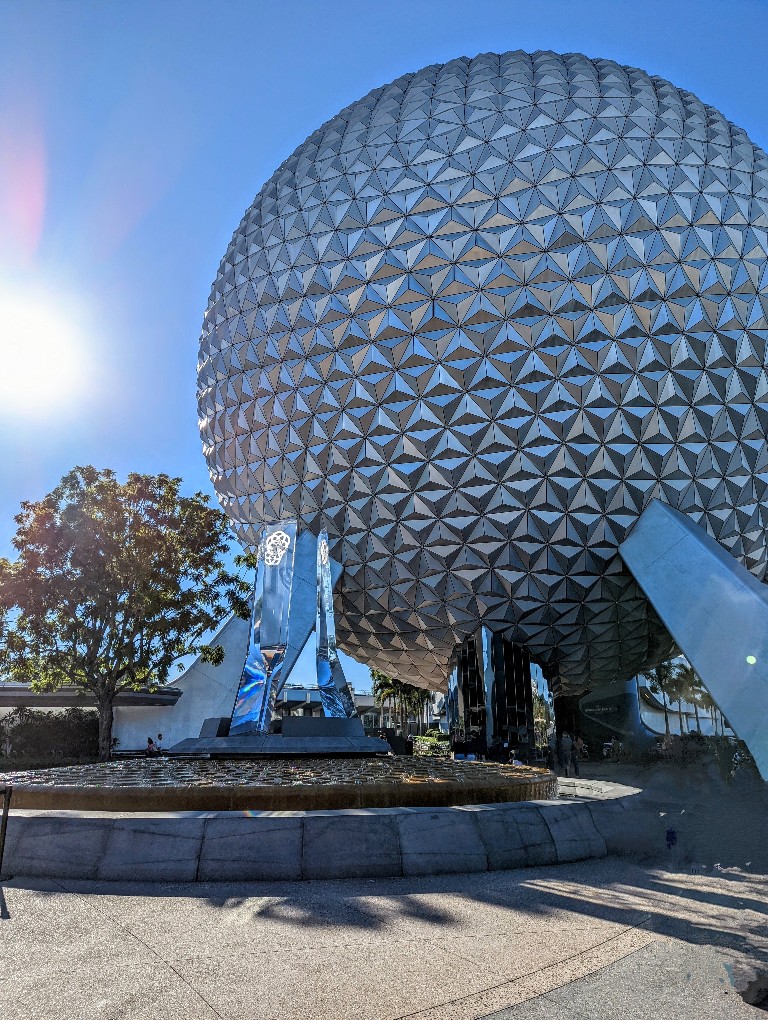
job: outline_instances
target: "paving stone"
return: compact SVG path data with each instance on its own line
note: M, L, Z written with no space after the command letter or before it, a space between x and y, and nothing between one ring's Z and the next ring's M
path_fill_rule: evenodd
M546 805L540 809L538 805L531 803L520 803L514 805L514 821L520 832L522 841L526 851L526 866L533 866L557 863L557 854L551 831L544 820L543 815Z
M607 847L604 839L596 827L587 803L572 803L552 802L543 805L541 813L552 835L559 863L581 860L593 857L603 857L607 855Z
M204 820L203 816L179 814L175 816L146 816L139 818L119 818L115 821L97 870L97 878L106 880L195 881L201 848Z
M565 800L446 808L368 809L304 812L236 812L111 815L70 812L14 814L10 821L4 873L56 877L160 881L238 881L370 877L504 869L576 860L609 852L646 857L664 847L664 826L655 807L644 803L642 796L602 799L602 787L593 783L594 798L572 797Z
M476 817L482 842L485 847L488 858L488 866L490 870L500 870L524 867L529 863L529 854L525 842L526 834L530 836L530 829L524 834L516 820L518 805L503 805L496 807L490 807L477 811ZM541 834L547 838L552 849L551 860L555 859L554 845L548 831L542 821L541 826Z
M304 820L303 877L308 879L325 878L388 877L402 874L402 860L396 814L391 812L363 811L309 813Z
M413 809L400 812L397 816L402 854L403 875L417 875L483 871L488 868L488 859L476 818L473 814L456 809Z
M4 874L56 878L75 878L92 879L96 877L98 866L114 823L113 819L95 816L60 813L31 816L14 815L9 820L8 828L10 837L7 843L3 867Z
M197 877L200 881L255 880L292 880L301 878L302 820L301 816L267 812L261 812L254 815L235 813L220 813L205 819Z

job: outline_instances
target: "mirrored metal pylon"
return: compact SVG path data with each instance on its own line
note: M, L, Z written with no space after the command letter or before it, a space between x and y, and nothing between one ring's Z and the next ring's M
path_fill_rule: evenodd
M235 702L230 728L230 735L265 732L270 729L281 669L287 646L297 529L297 522L293 520L267 525L261 531L257 556L258 560L248 653Z
M325 717L352 718L358 715L337 651L329 550L327 531L323 529L318 537L317 550L317 606L316 629L316 660L317 680Z

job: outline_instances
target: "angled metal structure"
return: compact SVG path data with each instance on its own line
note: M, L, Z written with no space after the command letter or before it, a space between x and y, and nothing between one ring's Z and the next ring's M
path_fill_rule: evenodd
M317 601L317 539L309 531L301 531L298 536L294 561L288 641L277 688L278 696L291 674L302 652L316 627ZM331 589L337 584L342 572L340 564L332 558L329 563L331 575ZM310 683L308 678L302 676L301 683Z
M746 743L764 779L768 777L768 589L689 518L655 499L641 516L630 536L621 544L620 551L623 560L736 733Z
M335 718L357 718L357 711L337 652L330 558L327 533L322 531L317 542L317 602L316 625L316 665L317 679L324 715Z
M341 571L340 565L331 561L326 534L317 540L308 532L297 535L297 521L287 521L265 527L260 535L249 643L244 667L232 714L229 733L233 736L269 732L276 701L312 631L316 630L316 655L317 681L325 717L357 719L357 711L337 653L332 591Z
M297 521L286 521L263 527L258 544L258 560L248 652L230 723L230 735L237 736L242 734L267 732L271 724L280 673L287 647L297 528Z

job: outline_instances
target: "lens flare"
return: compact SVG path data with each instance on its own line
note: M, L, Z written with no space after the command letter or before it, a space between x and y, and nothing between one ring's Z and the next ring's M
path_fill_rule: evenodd
M71 297L57 294L42 286L13 285L0 282L0 417L44 418L75 406L83 395L90 372L90 357L84 334L84 315Z

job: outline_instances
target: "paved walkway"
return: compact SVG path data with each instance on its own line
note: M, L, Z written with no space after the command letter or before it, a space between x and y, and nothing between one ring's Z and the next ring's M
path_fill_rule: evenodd
M0 1016L5 1020L311 1020L469 1020L494 1014L500 1020L540 1020L553 1016L594 1020L650 1015L656 1020L695 1016L699 1020L765 1016L744 1003L730 986L727 969L735 960L751 958L768 967L768 880L736 869L690 875L606 859L518 871L365 881L178 886L15 880L0 887Z

